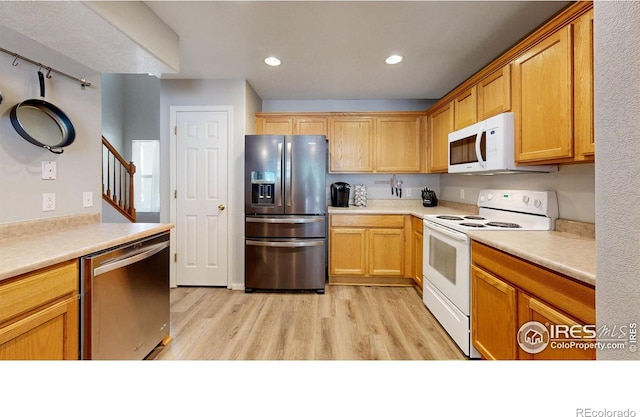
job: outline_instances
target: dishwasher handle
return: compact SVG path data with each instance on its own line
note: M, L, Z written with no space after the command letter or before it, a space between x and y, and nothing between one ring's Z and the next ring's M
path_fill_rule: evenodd
M162 242L149 247L148 249L143 252L134 254L135 255L114 261L100 266L93 270L93 275L94 277L132 264L141 261L150 257L158 253L169 246L169 242L168 241Z

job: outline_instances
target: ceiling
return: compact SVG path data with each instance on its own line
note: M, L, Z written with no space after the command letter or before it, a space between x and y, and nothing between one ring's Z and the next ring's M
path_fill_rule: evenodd
M179 70L176 74L165 74L161 78L246 78L263 100L384 99L438 99L496 57L563 7L568 2L518 1L303 1L299 2L147 1L146 4L180 37ZM387 65L384 61L390 54L400 54L405 58L399 65ZM278 67L269 67L262 61L269 55L277 56L283 63Z
M164 79L246 79L263 100L363 100L386 99L439 99L566 5L566 1L210 1L34 1L0 1L0 25L24 36L98 72L153 73ZM397 65L386 65L384 59L391 54L401 54L405 59ZM269 55L277 56L283 63L278 67L269 67L262 61Z

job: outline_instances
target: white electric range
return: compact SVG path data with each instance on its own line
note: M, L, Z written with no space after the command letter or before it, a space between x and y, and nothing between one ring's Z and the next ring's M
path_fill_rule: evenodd
M423 222L424 229L423 264L423 301L464 353L471 358L481 357L471 344L470 288L471 266L470 241L467 231L493 231L554 230L558 212L557 196L554 191L509 190L482 190L479 194L477 204L479 208L479 215L425 215Z

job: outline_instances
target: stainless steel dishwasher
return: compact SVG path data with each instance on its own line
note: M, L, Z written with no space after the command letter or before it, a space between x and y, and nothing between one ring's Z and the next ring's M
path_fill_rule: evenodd
M164 338L169 336L170 317L169 296L169 233L162 233L124 245L86 256L81 259L81 342L80 351L82 359L107 360L144 359Z

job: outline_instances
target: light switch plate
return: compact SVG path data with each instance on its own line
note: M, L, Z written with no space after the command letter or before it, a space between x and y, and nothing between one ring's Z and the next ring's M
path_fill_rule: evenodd
M51 180L55 180L57 177L57 165L55 161L42 161L41 165L42 169L42 179Z
M93 193L91 192L83 192L83 207L92 207L93 205Z

